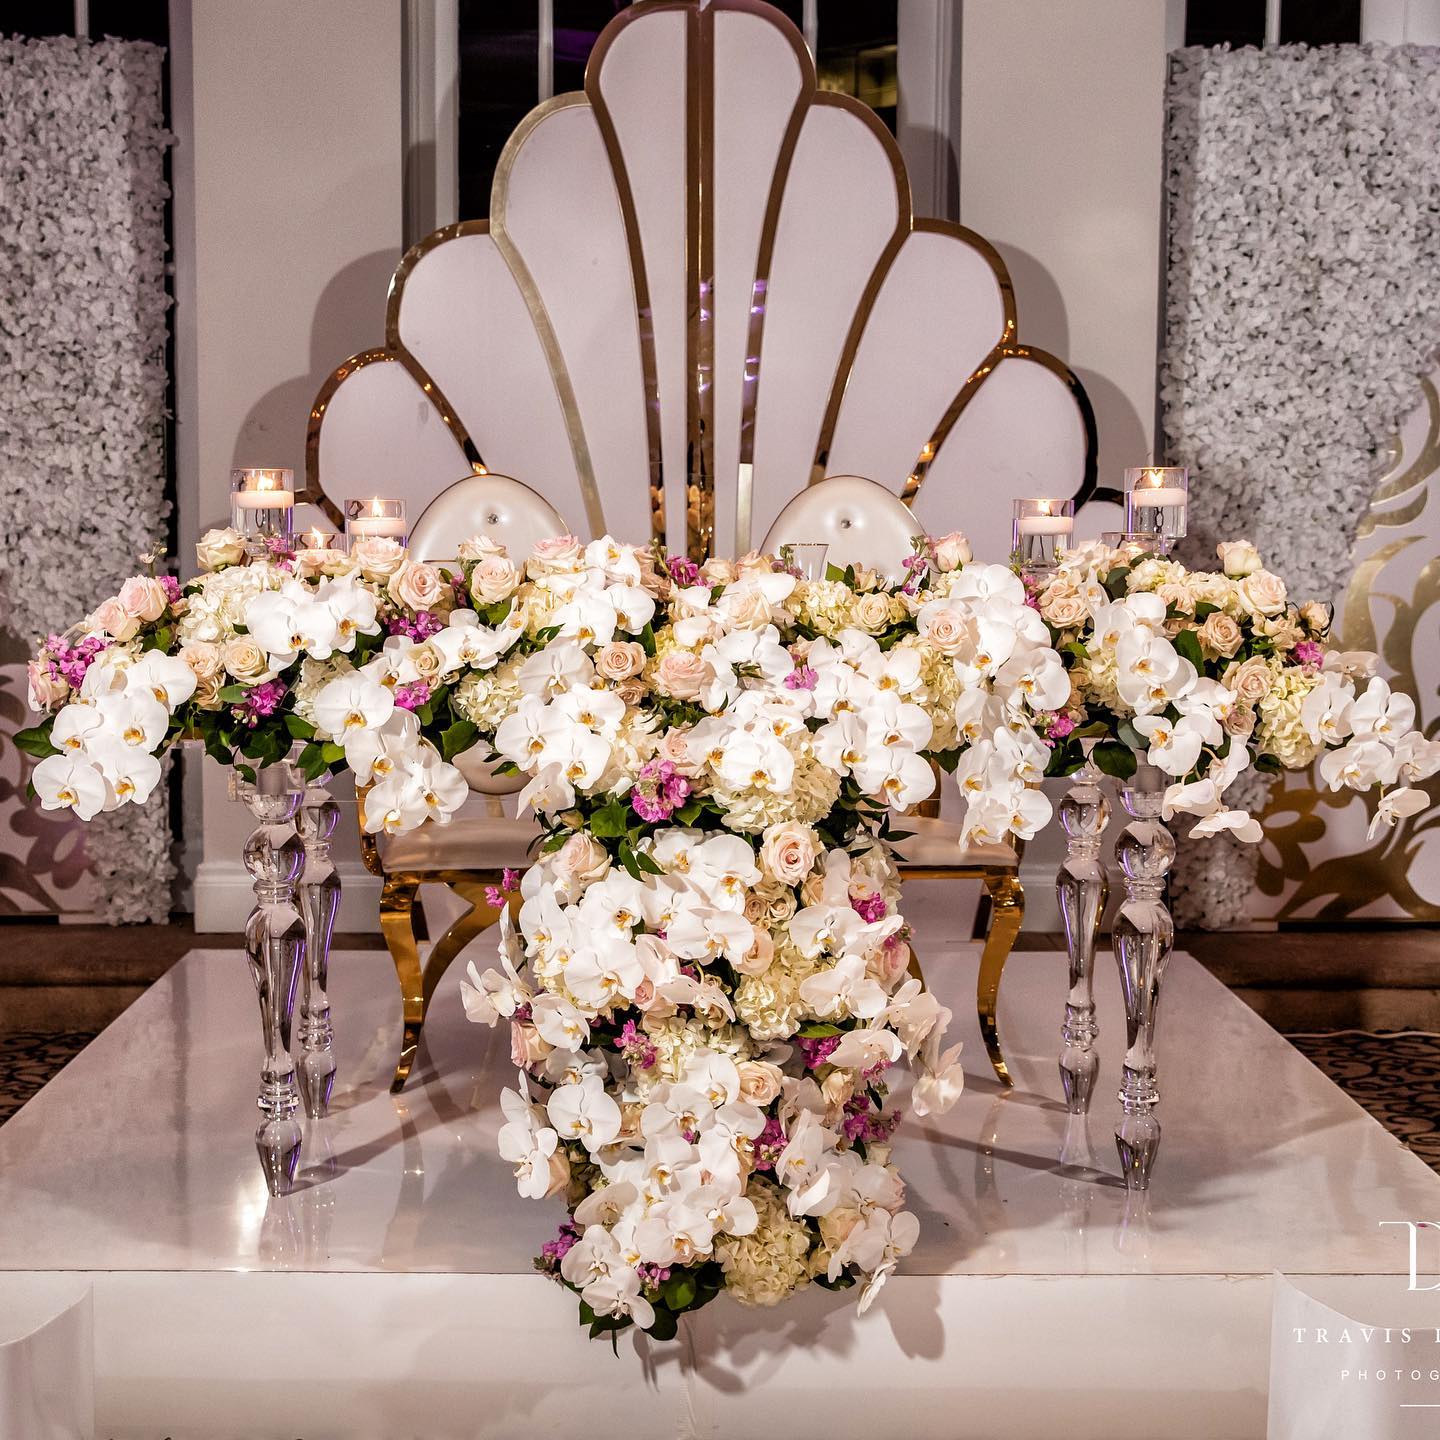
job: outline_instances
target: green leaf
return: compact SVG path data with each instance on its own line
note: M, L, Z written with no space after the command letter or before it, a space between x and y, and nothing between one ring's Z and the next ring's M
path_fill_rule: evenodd
M1127 746L1116 741L1107 741L1097 746L1093 753L1094 762L1102 772L1120 779L1129 779L1134 775L1137 768L1137 761L1134 753Z
M825 1022L810 1022L800 1028L797 1033L804 1038L823 1038L843 1034L842 1030L838 1026Z
M1107 592L1113 600L1122 598L1127 592L1127 584L1130 567L1122 566L1111 570L1105 577L1103 583Z
M232 684L224 687L220 690L217 697L223 704L236 704L244 701L247 693L246 687L238 684Z
M672 1312L681 1312L688 1308L696 1298L697 1287L694 1275L686 1269L674 1269L664 1284L661 1292L665 1304Z
M1202 621L1218 611L1220 607L1211 602L1205 601L1198 601L1195 607L1195 617L1198 621Z
M637 881L642 879L642 873L638 864L636 855L628 839L622 839L618 849L619 858L624 868L631 877Z
M1204 658L1201 645L1196 630L1186 628L1180 630L1174 637L1172 642L1177 652L1184 658L1188 660L1199 670L1203 672Z
M1080 659L1088 659L1088 650L1084 643L1078 640L1073 640L1060 647L1062 651Z
M1275 755L1267 753L1260 753L1255 756L1253 763L1255 769L1261 773L1273 775L1282 773L1284 768L1280 760Z
M286 727L290 735L297 739L308 740L314 738L316 727L292 712L286 714L284 719Z
M645 874L658 875L665 874L664 869L648 852L635 848L632 843L631 849L638 869Z
M638 636L639 642L648 657L654 657L657 650L656 639L652 623L648 621Z
M441 732L440 737L442 758L448 762L472 747L479 734L478 727L470 720L460 719Z
M321 752L326 765L333 765L345 759L344 747L333 742L327 742L322 745Z
M1120 722L1116 732L1119 740L1137 754L1148 751L1149 747L1149 741L1135 727L1131 720L1125 719Z
M601 839L622 837L627 833L629 821L629 810L619 799L611 799L608 803L591 814L588 827L594 836Z
M307 781L315 780L328 769L323 753L323 746L313 741L303 747L297 762Z
M15 745L23 752L39 759L61 753L53 744L50 737L54 719L47 719L40 725L16 732L13 738Z
M705 809L705 802L699 797L693 797L675 813L675 819L684 825L692 825L698 820Z
M653 1322L646 1333L656 1340L665 1341L673 1339L677 1332L678 1324L676 1315L668 1308L661 1306L655 1308L655 1317Z

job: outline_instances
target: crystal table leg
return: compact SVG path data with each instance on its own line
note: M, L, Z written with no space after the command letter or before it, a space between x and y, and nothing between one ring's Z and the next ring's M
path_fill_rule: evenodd
M1123 1115L1115 1134L1122 1171L1128 1190L1146 1191L1160 1140L1160 1123L1154 1112L1160 1097L1156 1083L1155 1031L1162 976L1173 946L1174 926L1164 899L1164 883L1177 851L1174 838L1159 817L1163 795L1170 778L1151 765L1141 764L1122 790L1122 803L1131 820L1116 842L1116 859L1125 877L1126 895L1111 932L1126 1008L1127 1042L1120 1093Z
M283 762L260 769L254 782L238 781L237 791L258 823L245 844L244 861L253 878L256 903L245 928L246 950L259 1001L264 1048L258 1104L263 1116L254 1140L270 1194L287 1195L295 1179L301 1147L301 1130L295 1115L299 1099L290 1047L293 1010L304 943L304 924L295 904L295 884L303 863L304 850L293 823L302 798L302 782L293 767Z
M1069 961L1069 985L1062 1031L1063 1047L1059 1060L1060 1077L1067 1110L1072 1114L1084 1114L1089 1108L1099 1061L1093 1045L1098 1032L1092 988L1096 940L1109 893L1108 875L1101 854L1101 840L1110 814L1101 774L1092 762L1093 741L1085 741L1085 762L1072 778L1070 787L1059 808L1060 823L1067 837L1067 852L1056 879L1057 896L1065 931Z
M328 995L328 962L341 885L330 854L330 839L338 822L339 809L324 785L308 784L295 822L304 845L304 872L297 892L305 929L305 956L302 990L298 1082L306 1114L313 1119L327 1116L336 1072Z

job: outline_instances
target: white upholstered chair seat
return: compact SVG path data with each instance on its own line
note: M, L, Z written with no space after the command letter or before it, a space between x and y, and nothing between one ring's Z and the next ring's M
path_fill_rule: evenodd
M497 817L458 818L445 825L427 823L412 831L383 841L382 855L387 869L422 872L445 870L497 871L506 867L522 868L532 862L528 847L542 833L532 814L523 818Z
M873 481L852 474L827 478L809 486L788 503L767 534L762 550L774 555L784 543L826 542L829 548L826 559L842 568L851 563L873 569L895 580L905 577L904 561L912 552L911 538L924 533L924 528L894 492Z
M1014 869L1018 866L1017 851L1009 844L977 845L960 845L961 827L956 823L929 816L907 815L899 818L895 823L898 830L912 833L896 844L902 873L909 868L943 868L947 870L984 867Z

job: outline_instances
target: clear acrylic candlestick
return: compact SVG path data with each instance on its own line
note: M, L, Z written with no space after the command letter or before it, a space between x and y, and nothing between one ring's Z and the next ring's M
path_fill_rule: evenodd
M278 1197L290 1192L298 1169L302 1135L295 1113L300 1101L291 1049L293 1011L304 948L304 923L297 907L295 885L304 863L304 848L293 824L303 798L303 780L293 765L283 762L258 770L254 783L237 778L236 791L258 823L244 847L244 862L253 879L256 902L245 928L246 951L259 1002L264 1052L257 1103L264 1117L256 1131L255 1143L269 1192Z
M1170 778L1155 767L1142 763L1122 789L1122 804L1131 818L1116 842L1115 855L1125 879L1126 897L1113 924L1112 941L1120 976L1126 1012L1127 1044L1119 1096L1124 1114L1115 1133L1122 1171L1128 1190L1147 1190L1160 1139L1160 1123L1154 1112L1160 1098L1156 1082L1155 1033L1162 978L1174 943L1173 921L1164 899L1165 881L1176 854L1175 840L1160 818L1162 799Z
M298 1083L307 1116L322 1119L328 1112L336 1070L328 993L328 960L342 886L331 857L330 840L338 821L339 808L325 786L312 783L305 788L296 823L304 848L304 871L297 893L304 924L305 952L302 984Z
M405 501L398 498L373 497L366 499L349 499L345 507L346 534L349 545L373 539L387 539L404 546L408 531Z
M795 542L780 546L780 557L784 565L799 577L812 581L824 580L826 573L827 542Z
M1022 570L1030 573L1045 572L1053 569L1057 562L1057 551L1069 547L1074 523L1074 503L1072 499L1026 499L1015 499L1012 506L1012 553Z
M1093 989L1095 946L1109 891L1107 871L1101 855L1102 838L1110 814L1101 773L1093 764L1094 740L1083 741L1085 760L1071 778L1070 786L1059 807L1060 823L1067 837L1067 852L1057 874L1056 890L1066 938L1069 961L1069 982L1062 1033L1063 1046L1059 1060L1060 1077L1067 1111L1081 1115L1089 1110L1098 1063L1095 1042L1097 1035Z
M1126 531L1134 535L1151 537L1160 553L1165 554L1187 533L1188 503L1188 468L1176 466L1129 467L1124 473L1124 486Z

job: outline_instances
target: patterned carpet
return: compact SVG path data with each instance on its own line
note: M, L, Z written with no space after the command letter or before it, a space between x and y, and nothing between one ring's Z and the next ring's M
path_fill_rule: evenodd
M1328 1034L1290 1036L1292 1043L1421 1158L1440 1172L1440 1035L1405 1032L1381 1034L1348 1031ZM88 1032L20 1032L0 1033L0 1124L15 1112L94 1037Z

